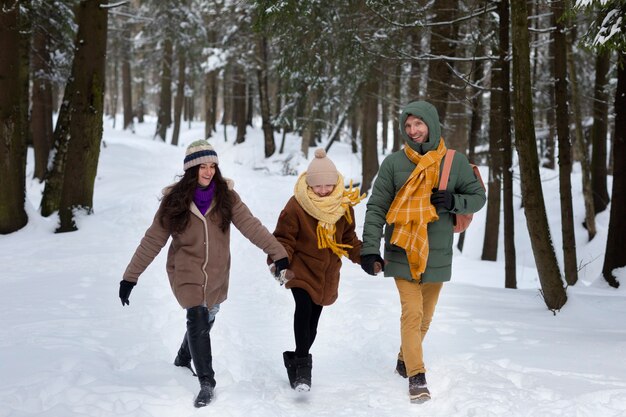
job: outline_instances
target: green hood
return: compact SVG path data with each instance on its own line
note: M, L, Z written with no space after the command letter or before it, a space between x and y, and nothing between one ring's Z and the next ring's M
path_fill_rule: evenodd
M431 104L425 101L414 101L404 107L399 119L399 126L401 134L407 144L413 149L422 155L429 151L437 149L440 141L441 133L441 128L437 109ZM408 136L405 131L404 125L409 114L420 118L427 124L429 131L429 136L427 141L421 144L413 142Z

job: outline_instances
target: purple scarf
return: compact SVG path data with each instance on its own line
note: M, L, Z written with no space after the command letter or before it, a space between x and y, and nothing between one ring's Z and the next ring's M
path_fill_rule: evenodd
M204 188L199 186L195 189L194 198L194 202L202 214L205 215L211 204L215 194L215 182L212 181L208 186Z

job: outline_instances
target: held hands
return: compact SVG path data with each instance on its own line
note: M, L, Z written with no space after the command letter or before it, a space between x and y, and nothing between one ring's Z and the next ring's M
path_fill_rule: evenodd
M289 265L288 258L285 257L280 259L269 265L270 271L274 277L279 283L280 285L284 285L288 281L294 277L294 273L288 269Z
M439 190L436 188L434 188L430 198L430 202L434 205L437 211L444 210L451 211L454 207L454 198L453 193L447 190Z
M129 305L129 297L132 290L136 283L130 282L125 280L121 280L120 283L119 293L119 297L123 306L125 305Z
M385 263L383 259L380 255L376 254L370 254L366 255L361 255L361 266L364 271L370 275L375 275L384 270L384 263Z

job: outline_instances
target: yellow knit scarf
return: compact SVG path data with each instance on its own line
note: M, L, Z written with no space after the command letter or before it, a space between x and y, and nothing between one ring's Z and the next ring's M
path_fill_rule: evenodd
M338 180L333 191L330 195L323 197L318 196L306 183L306 171L298 179L294 188L294 196L298 202L307 213L319 221L316 229L318 248L321 249L328 248L339 257L344 256L348 256L347 250L353 247L350 245L337 243L335 239L336 228L335 224L342 216L346 217L348 223L352 223L349 207L354 206L360 202L366 195L360 195L359 188L353 188L351 180L349 189L344 189L343 178L341 174L338 175Z
M406 250L407 256L412 277L419 281L426 267L429 251L429 245L427 231L427 224L439 219L435 208L430 202L431 191L438 183L441 160L446 153L446 147L442 137L437 149L421 155L405 144L404 151L406 156L417 165L394 199L386 217L387 224L394 224L394 230L390 242Z

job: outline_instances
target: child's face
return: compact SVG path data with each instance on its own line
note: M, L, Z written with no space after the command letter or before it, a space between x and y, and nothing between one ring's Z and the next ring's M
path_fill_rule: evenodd
M314 193L320 197L324 197L329 195L330 194L331 194L335 187L335 184L328 184L324 185L319 185L311 186L312 189Z

